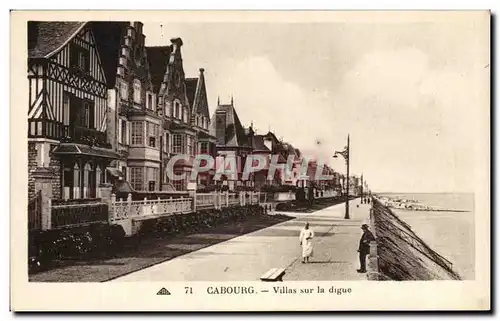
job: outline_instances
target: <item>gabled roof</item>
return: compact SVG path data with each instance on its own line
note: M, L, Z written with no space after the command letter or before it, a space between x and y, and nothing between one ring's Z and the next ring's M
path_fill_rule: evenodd
M152 47L146 47L150 73L154 92L158 93L160 89L162 83L167 69L167 66L172 49L171 46L154 46Z
M59 49L61 48L81 30L85 26L86 22L52 22L28 21L28 58L48 58Z
M238 117L233 105L219 105L216 109L214 116L213 115L210 130L210 134L215 137L216 137L218 142L222 141L226 143L222 146L229 147L251 147L250 143L247 136L245 135L245 131ZM216 115L223 112L226 116L226 120L225 137L218 137L216 127L217 126Z
M30 21L28 24L28 58L49 58L61 49L87 25L91 28L95 40L108 88L113 88L115 85L118 62L122 39L129 22L109 21L79 22L50 22Z

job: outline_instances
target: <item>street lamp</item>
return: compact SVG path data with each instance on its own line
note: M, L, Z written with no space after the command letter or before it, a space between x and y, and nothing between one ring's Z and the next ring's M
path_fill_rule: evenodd
M350 219L349 212L349 167L350 147L350 141L349 136L348 134L347 141L347 145L345 146L343 151L339 152L340 151L335 151L335 153L333 157L336 158L340 155L345 159L346 167L347 167L346 192L345 215L344 219Z

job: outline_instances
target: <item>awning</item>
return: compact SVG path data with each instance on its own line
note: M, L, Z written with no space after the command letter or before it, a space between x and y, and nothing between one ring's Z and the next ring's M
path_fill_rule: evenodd
M59 155L77 155L97 157L103 158L114 159L118 159L119 155L111 150L97 147L92 147L84 145L75 144L69 143L62 143L56 147L53 151L54 154Z
M124 176L122 172L116 168L111 167L107 167L106 169L108 173L114 177L120 178Z

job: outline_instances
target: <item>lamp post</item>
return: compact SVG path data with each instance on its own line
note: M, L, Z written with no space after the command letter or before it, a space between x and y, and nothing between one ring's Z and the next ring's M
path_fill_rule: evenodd
M343 151L339 152L340 151L335 151L335 153L333 157L336 158L340 155L345 159L346 167L347 167L346 180L346 193L345 214L345 219L350 219L349 212L349 167L350 147L350 139L348 134L347 141L347 145L345 146Z
M360 187L361 191L360 189L361 195L361 201L363 204L364 200L364 196L363 181L363 173L361 176L361 182Z

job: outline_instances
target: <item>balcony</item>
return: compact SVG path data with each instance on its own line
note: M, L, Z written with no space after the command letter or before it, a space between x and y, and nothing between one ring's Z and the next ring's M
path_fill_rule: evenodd
M105 132L101 132L95 129L72 125L65 125L59 122L51 120L33 119L28 119L28 138L44 138L58 140L62 142L66 142L82 144L106 148L111 148L111 145L107 141L107 136Z
M146 115L153 116L157 116L157 113L153 110L144 108L141 106L137 105L131 106L130 103L122 101L119 106L118 111L119 115L127 117L134 116L142 116Z

